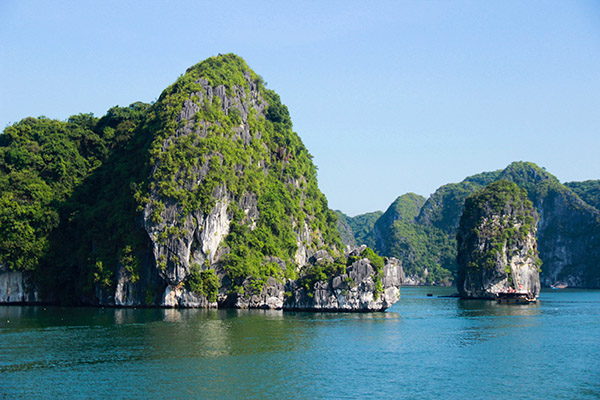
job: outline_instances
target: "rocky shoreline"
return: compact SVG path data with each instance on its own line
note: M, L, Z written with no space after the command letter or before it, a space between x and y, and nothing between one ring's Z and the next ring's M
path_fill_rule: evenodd
M85 306L136 308L144 307L155 308L198 308L267 309L297 311L354 312L383 311L398 301L404 276L400 262L393 258L387 259L380 273L368 258L360 258L360 254L365 250L366 246L361 246L346 253L346 255L359 258L346 268L345 272L323 280L316 281L312 288L307 288L300 279L281 282L271 276L258 293L249 289L241 293L228 293L224 290L219 293L216 301L210 301L206 296L194 292L182 285L172 286L166 285L160 302L153 304L145 304L138 299L119 303L116 296L103 296L103 300L95 304L81 303ZM39 292L30 275L25 272L8 270L3 267L0 271L0 304L25 305L53 304L55 302L40 299ZM310 262L317 263L322 259L313 255Z

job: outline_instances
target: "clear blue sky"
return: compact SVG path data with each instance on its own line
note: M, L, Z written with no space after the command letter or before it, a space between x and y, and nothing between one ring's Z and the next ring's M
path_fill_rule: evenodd
M412 191L428 197L439 186L482 171L501 169L514 160L533 161L564 181L600 179L600 2L594 1L253 1L28 1L4 0L0 2L0 129L29 115L65 119L72 114L92 112L101 117L109 107L140 101L150 102L191 65L216 54L233 52L243 57L289 107L295 128L312 154L319 169L319 183L331 206L352 215L385 208L399 195Z

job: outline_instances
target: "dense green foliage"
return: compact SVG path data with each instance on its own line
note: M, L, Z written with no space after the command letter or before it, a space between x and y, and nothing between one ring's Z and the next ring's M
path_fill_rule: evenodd
M555 216L544 225L544 230L538 231L540 250L543 256L552 252L554 238L559 237L568 238L578 244L577 259L563 268L562 276L577 274L578 269L587 268L591 281L600 281L600 270L583 266L596 264L600 256L593 243L587 243L588 239L596 237L600 231L599 212L593 208L600 197L597 193L599 181L576 182L568 184L571 190L563 185L553 176L533 163L527 162L514 162L503 170L481 173L467 178L459 183L448 184L441 187L423 204L414 220L412 216L397 210L398 206L404 204L406 210L413 210L414 203L409 202L410 198L402 196L396 200L376 223L377 228L366 232L376 250L386 256L394 256L402 261L405 273L409 276L423 277L422 283L447 283L456 277L456 235L465 200L468 196L495 181L502 179L514 182L522 188L527 190L528 197L537 208L547 208L542 214ZM564 205L565 209L555 210L556 204ZM584 242L575 238L588 238Z
M410 193L398 197L383 214L374 220L370 226L361 225L362 235L366 237L365 242L375 247L377 251L386 256L395 257L401 260L405 273L409 276L422 277L422 282L428 284L450 284L457 270L455 234L465 198L474 191L483 187L498 177L500 171L475 175L458 184L451 184L443 186L426 201L422 196Z
M414 221L417 217L426 200L424 197L414 193L407 193L397 198L390 206L382 216L376 223L378 225L385 222L393 220Z
M484 187L490 183L498 179L500 171L481 173L467 178L459 183L453 183L442 186L430 197L424 205L417 219L417 223L421 225L433 226L451 235L455 235L458 225L465 199L472 193Z
M434 227L417 225L413 222L396 221L391 228L386 239L390 244L382 254L395 257L402 260L404 271L408 276L423 277L426 284L449 284L452 278L451 271L456 271L456 250L450 238L440 230Z
M440 283L450 283L450 271L455 263L455 250L450 248L450 243L446 236L437 227L420 225L415 222L425 202L425 198L413 193L409 193L398 197L375 224L375 235L377 239L377 250L387 256L392 256L402 260L404 270L406 275L424 277L427 284Z
M63 122L42 117L25 119L6 128L0 136L0 264L12 269L33 271L45 292L69 293L63 302L77 302L114 292L119 267L133 284L144 281L150 304L155 297L156 281L147 270L155 262L160 272L185 262L174 257L152 261L152 240L164 246L168 238L186 236L184 222L192 213L209 213L215 205L217 193L226 193L232 220L218 267L224 270L235 292L249 281L253 290L259 290L270 276L279 280L298 277L295 262L299 232L308 231L310 238L301 244L311 250L327 247L335 258L342 245L336 225L339 218L352 232L356 243L370 246L385 256L399 257L408 275L426 276L426 283L448 282L456 270L456 231L466 196L501 178L512 181L525 189L536 207L561 202L569 209L545 229L546 236L598 237L600 214L597 209L600 181L573 182L567 187L535 164L519 162L509 165L505 170L479 174L458 183L443 186L426 201L416 194L401 195L388 210L349 217L329 210L326 199L317 187L316 168L301 139L294 133L288 109L240 57L229 54L208 59L192 67L164 92L154 105L135 103L127 107L113 107L100 120L89 114L76 115ZM214 295L214 278L203 272L201 265L187 282L199 293ZM346 260L319 266L300 272L309 281L343 271ZM565 273L598 261L597 246L585 241L582 258L564 268ZM239 206L247 195L256 199L259 218L254 222ZM167 221L166 209L175 203L176 219ZM144 224L152 224L159 233L149 239ZM578 213L576 221L568 221L574 209Z
M58 226L60 204L68 198L77 184L100 163L103 155L103 140L90 131L97 121L90 114L71 117L67 123L43 118L27 118L6 128L0 138L0 186L2 190L0 197L0 264L4 264L13 269L34 270L49 248L49 233Z
M199 266L196 264L191 266L189 275L187 279L187 283L189 287L194 293L205 296L210 302L216 302L217 300L218 290L220 286L220 282L218 277L213 269L205 270L201 270Z
M102 164L79 185L63 207L63 216L61 226L53 235L54 244L49 269L57 271L53 274L58 280L53 286L70 286L74 299L60 299L64 302L76 302L78 298L92 297L97 284L110 292L115 284L115 273L117 265L121 265L127 272L133 283L140 279L140 257L148 245L147 237L139 223L139 207L134 195L144 189L148 170L148 155L149 134L144 129L145 117L151 106L144 103L135 103L127 107L113 107L98 122L94 129L108 139L106 145L108 153ZM70 254L69 258L61 255Z
M512 210L532 209L532 203L527 197L527 191L523 189L516 184L506 180L502 179L488 185L485 189L477 192L470 196L465 200L465 204L463 212L464 218L475 217L479 221L482 217L492 215L508 215L513 213ZM533 219L527 221L528 227L533 223Z
M361 245L364 244L370 247L375 247L375 242L373 234L373 228L375 223L384 213L380 211L367 213L358 215L353 217L349 217L344 215L348 224L352 230L357 245Z
M34 270L42 289L51 294L55 288L62 287L61 293L70 293L74 298L60 300L71 301L83 294L92 292L95 283L107 287L113 285L115 268L118 262L130 273L133 281L139 279L137 272L139 261L136 256L136 249L142 240L135 230L135 204L130 187L136 178L141 182L145 164L140 157L144 139L135 133L149 106L141 102L124 108L114 107L100 120L87 113L73 116L64 122L42 118L27 118L7 128L0 137L0 183L3 205L0 210L0 262L12 268Z
M374 236L376 246L378 250L385 253L389 248L395 244L395 240L391 238L396 223L400 224L403 223L412 225L418 215L421 208L425 202L425 198L413 193L407 193L399 197L392 203L381 217L375 222L372 235Z
M589 180L581 182L568 182L564 184L578 195L581 199L598 210L600 210L600 180Z

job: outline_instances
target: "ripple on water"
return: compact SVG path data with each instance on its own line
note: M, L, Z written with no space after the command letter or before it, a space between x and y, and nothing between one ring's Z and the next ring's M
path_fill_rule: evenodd
M600 291L543 292L537 305L508 306L487 302L462 301L454 298L427 297L425 293L448 294L445 288L404 288L402 300L385 313L364 314L280 312L257 310L188 310L78 309L19 307L0 307L0 398L236 398L418 398L441 399L488 398L572 398L593 399L600 397L599 325Z

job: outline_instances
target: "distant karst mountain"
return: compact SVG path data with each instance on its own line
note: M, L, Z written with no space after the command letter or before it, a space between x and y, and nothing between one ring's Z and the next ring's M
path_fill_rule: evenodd
M416 204L414 195L401 195L375 223L372 229L366 236L382 255L397 257L402 261L407 283L418 284L449 284L455 280L457 271L456 256L456 235L465 200L470 195L491 183L502 179L513 182L526 191L540 217L537 233L538 247L542 262L541 283L547 286L560 281L575 287L600 287L600 212L597 207L600 202L600 181L570 182L563 185L550 173L530 162L514 162L502 170L482 173L468 177L461 182L444 185L427 199L414 218L407 218L405 213L396 212L400 204L412 210L408 205Z

